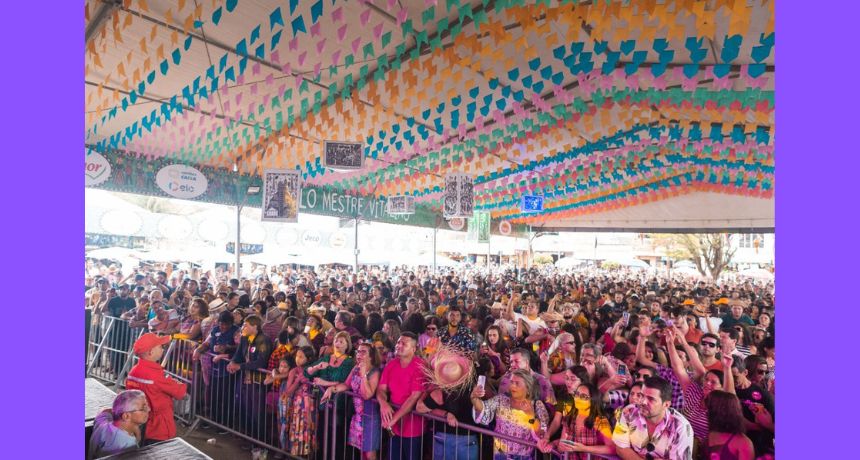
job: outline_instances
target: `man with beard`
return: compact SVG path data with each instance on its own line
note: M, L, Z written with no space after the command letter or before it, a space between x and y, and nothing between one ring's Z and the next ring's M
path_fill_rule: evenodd
M477 343L470 329L465 325L461 323L462 318L462 314L459 308L453 306L447 311L448 326L442 332L439 337L441 343L455 347L467 353L474 353L477 349Z
M671 385L665 380L659 377L645 378L640 404L632 404L623 409L614 429L612 439L616 447L616 455L623 459L657 458L671 460L692 460L693 434L691 425L677 410L670 408L672 393Z

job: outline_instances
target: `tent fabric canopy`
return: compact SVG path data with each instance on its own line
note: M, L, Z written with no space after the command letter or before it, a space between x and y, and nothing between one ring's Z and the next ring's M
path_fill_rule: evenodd
M261 174L268 169L299 170L306 184L355 197L415 196L417 205L441 215L445 174L461 172L474 178L475 211L490 212L493 220L550 228L772 229L774 177L774 2L690 2L562 1L540 2L467 0L381 2L242 0L203 2L158 0L86 1L86 148L108 158L112 175L97 187L163 195L154 184L160 167L177 163L196 167L208 177L207 192L195 199L226 203L248 184L261 184ZM353 171L325 169L322 144L328 140L359 142L363 147L363 168ZM544 209L533 214L519 211L523 195L544 195Z

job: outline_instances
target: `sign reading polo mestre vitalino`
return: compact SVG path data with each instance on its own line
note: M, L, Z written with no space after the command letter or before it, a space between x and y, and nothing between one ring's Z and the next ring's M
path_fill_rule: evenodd
M300 211L305 212L348 218L358 215L362 219L385 222L433 227L435 223L436 217L434 213L425 207L416 206L415 213L406 215L388 214L387 209L387 201L385 197L378 198L346 194L335 191L306 186L302 191L302 197L300 205Z
M300 212L344 218L353 218L357 212L361 219L380 222L428 227L433 228L437 223L437 216L428 206L416 202L414 215L392 215L386 212L387 199L352 195L304 183L301 191ZM156 175L166 166L175 164L175 160L164 158L147 161L118 152L110 152L102 155L113 172L104 182L94 185L88 182L88 186L121 192L157 196L171 196L156 183ZM262 186L262 178L245 175L237 175L226 169L201 166L193 169L201 174L193 177L201 179L193 182L206 183L206 187L193 186L193 192L186 187L182 192L191 192L176 197L187 199L193 198L198 201L236 206L238 197L243 197L245 207L262 207L262 194L251 195L244 198L244 193L250 185ZM202 194L193 197L188 196L202 190Z

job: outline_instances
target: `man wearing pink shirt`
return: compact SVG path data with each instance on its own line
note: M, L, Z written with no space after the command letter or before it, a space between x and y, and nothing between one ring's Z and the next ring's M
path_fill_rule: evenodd
M403 332L395 346L395 359L388 363L383 371L377 391L377 398L379 402L383 428L391 430L392 434L389 449L389 460L420 460L422 455L421 441L424 430L424 418L410 414L423 393L425 385L423 360L415 355L418 342L417 336L410 332ZM395 412L391 403L401 405Z

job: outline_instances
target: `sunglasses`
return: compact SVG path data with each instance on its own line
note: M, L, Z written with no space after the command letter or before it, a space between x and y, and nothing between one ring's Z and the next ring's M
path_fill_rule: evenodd
M647 452L645 456L645 460L653 460L654 458L653 454L652 453L655 449L655 447L653 443L648 443L646 447Z
M575 396L576 399L584 400L588 400L590 399L590 395L588 394L580 393L576 393Z
M717 348L717 343L714 342L704 341L700 343L702 344L700 345L705 346L713 348Z
M760 369L755 369L754 372L757 375L763 375L767 373L768 371L768 369L762 369L758 368Z

